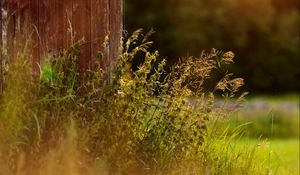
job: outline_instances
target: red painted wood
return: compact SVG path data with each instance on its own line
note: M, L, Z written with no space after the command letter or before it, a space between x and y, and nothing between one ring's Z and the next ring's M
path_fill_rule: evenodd
M17 6L16 2L11 2L5 4L8 15L7 16L7 32L6 30L7 36L7 47L8 54L10 57L10 58L9 62L13 62L16 56L16 46L15 48L16 42L16 29L17 19L16 12Z
M38 64L39 66L40 60L40 51L39 32L39 0L30 0L30 2L28 10L28 21L27 25L29 33L29 37L31 42L32 62L32 64L33 72L38 73L39 69Z
M53 12L51 18L55 19L54 20L53 30L55 33L54 32L54 37L56 41L56 45L55 48L60 52L64 50L64 49L68 49L71 45L71 33L69 32L74 25L72 25L73 21L72 19L73 17L73 0L52 0L54 3L53 8Z
M48 55L49 53L54 54L53 50L51 50L55 47L55 43L53 35L54 33L54 29L55 19L53 18L51 18L52 13L56 11L53 9L54 5L53 0L44 0L39 2L39 29L40 49L40 58L42 59Z
M71 28L75 35L75 42L84 38L84 44L80 52L80 60L79 60L81 71L94 67L94 63L96 63L98 51L101 51L105 36L110 32L110 41L108 46L104 52L104 58L101 63L102 67L108 71L113 65L115 60L118 55L119 41L122 31L122 0L4 0L4 6L8 11L9 20L7 24L7 35L9 50L9 54L14 55L17 48L17 43L23 43L25 38L31 38L32 42L33 69L36 70L38 69L37 63L48 54L57 54L71 46L71 36L69 29Z
M62 29L64 26L62 18L63 12L63 0L52 0L53 4L52 5L52 11L51 18L53 18L53 37L55 41L55 46L54 46L56 54L57 53L59 53L62 49L63 51L64 44L64 40L63 38L64 32Z
M109 0L94 0L92 1L91 16L91 37L92 41L91 46L91 62L96 64L100 64L103 69L107 69L109 65L109 47L103 47L105 41L105 37L109 34ZM100 61L99 59L101 58L97 58L99 51L102 52L103 56ZM96 65L92 65L93 68Z
M71 0L56 0L56 7L57 11L56 12L57 24L56 28L57 32L58 45L58 49L61 51L70 47L71 43L71 34L69 31L71 30L72 24L72 9L73 1Z
M80 71L82 72L86 70L90 67L91 51L91 43L90 45L91 39L91 1L89 0L84 0L86 1L80 0L73 0L73 20L75 35L75 40L79 41L80 40L84 40L84 42L81 48L79 61L80 67Z
M31 22L29 18L30 4L30 0L21 0L17 1L17 9L15 10L16 16L16 35L17 41L24 42L26 37L27 39L28 37L30 32L29 29L29 23Z
M120 39L122 35L123 24L122 23L123 17L122 19L123 9L123 1L121 0L110 0L110 22L109 20L110 28L110 49L109 54L110 52L109 63L110 64L109 66L111 70L114 65L116 60L119 54Z

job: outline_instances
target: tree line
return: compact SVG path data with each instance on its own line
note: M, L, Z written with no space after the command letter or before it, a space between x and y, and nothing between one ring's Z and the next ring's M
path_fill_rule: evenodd
M300 74L299 67L299 0L187 0L154 0L148 1L130 0L126 0L125 8L126 14L125 19L126 29L130 32L138 28L143 28L146 30L153 28L156 32L152 37L155 43L155 47L160 51L161 57L167 57L169 62L174 62L180 57L191 55L198 56L202 50L208 50L212 48L221 49L225 51L232 50L236 55L236 64L232 69L236 74L245 78L247 90L252 92L269 93L295 92L299 90L298 78Z

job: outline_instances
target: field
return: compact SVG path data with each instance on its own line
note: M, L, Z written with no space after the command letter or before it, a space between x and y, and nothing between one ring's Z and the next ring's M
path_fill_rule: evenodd
M221 124L223 127L227 127L233 132L234 128L241 126L242 137L237 142L238 147L242 149L245 147L257 147L257 163L263 162L268 160L272 162L273 166L278 166L277 174L284 174L299 175L299 100L297 95L286 95L284 96L262 96L250 97L245 103L244 109L241 110L231 116ZM270 156L269 158L265 156Z
M259 147L257 150L257 157L256 162L258 163L269 160L272 161L273 166L278 166L278 169L276 174L297 175L299 174L299 140L297 139L280 139L268 140L260 141L252 139L243 139L236 142L239 148L241 149L246 146L255 147ZM270 156L271 157L266 157L266 156Z
M299 174L299 140L294 139L292 140L271 140L270 143L270 147L273 152L277 154L278 154L279 160L281 161L283 170L287 171L288 173L295 174L295 175Z

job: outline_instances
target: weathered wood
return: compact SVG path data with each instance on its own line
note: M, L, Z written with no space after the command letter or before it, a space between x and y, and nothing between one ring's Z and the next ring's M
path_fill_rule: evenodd
M85 0L87 1L77 0L73 0L73 19L75 35L75 40L80 41L78 40L83 40L83 44L80 51L80 55L79 62L81 66L80 67L81 72L88 69L90 67L91 51L91 47L90 43L91 41L91 34L90 36L91 30L91 1Z
M56 11L55 6L55 0L44 0L39 2L39 26L40 46L40 58L44 58L45 57L49 54L57 54L56 50L57 44L56 46L57 40L56 33L55 28L56 30L56 20L55 15L54 15Z
M32 51L33 70L38 71L38 63L49 54L57 54L66 49L75 41L84 39L84 43L80 51L80 55L79 62L81 71L92 68L97 61L97 55L99 51L103 51L102 45L104 41L105 36L109 34L109 43L107 47L104 51L104 55L103 59L100 63L103 68L109 72L118 54L119 42L122 32L122 0L2 0L2 5L1 9L5 8L8 12L7 31L5 31L7 35L8 54L14 59L18 44L22 44L26 39L30 38L32 42ZM71 36L73 33L75 37L73 41ZM1 33L3 28L2 26Z
M65 49L69 48L71 45L71 37L74 25L73 24L73 0L57 0L58 2L58 10L57 14L59 19L58 20L58 26L61 26L59 27L58 28L58 37L62 39L63 43L62 48ZM60 43L61 45L61 42Z
M64 1L62 0L52 0L54 4L53 5L53 12L51 15L52 18L54 18L54 27L53 25L54 35L56 41L55 45L55 49L56 49L59 51L63 50L64 46L64 29L63 12L64 12L63 5Z
M103 46L103 45L105 41L105 37L108 36L109 32L109 0L94 0L92 5L91 12L91 37L93 41L92 40L91 47L91 62L93 63L97 63L101 64L106 71L109 65L109 47L108 45L104 47ZM100 51L101 51L103 55L103 57L98 59L97 56L99 52ZM104 7L100 9L99 7Z
M7 34L6 42L8 48L7 49L8 53L7 53L10 57L11 60L8 61L12 62L15 60L13 60L16 56L16 46L17 40L16 42L16 37L17 25L16 27L17 18L16 14L17 4L14 2L10 2L12 3L7 3L4 8L6 8L7 14L7 19L6 23L7 27L6 36Z
M109 66L111 70L114 65L116 60L119 54L119 49L120 39L122 35L123 23L122 24L123 17L122 19L123 9L123 1L121 0L110 0L110 17L109 21L110 25L110 47L109 54L110 52L109 60L110 58L109 65Z
M38 65L40 62L40 51L39 32L39 0L30 0L30 3L28 13L28 23L27 25L29 29L29 35L31 43L32 62L32 64L33 72L37 72L37 74L39 69Z

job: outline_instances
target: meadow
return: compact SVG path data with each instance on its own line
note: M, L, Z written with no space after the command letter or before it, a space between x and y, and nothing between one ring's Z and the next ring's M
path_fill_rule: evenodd
M277 174L299 174L299 100L299 96L294 94L294 95L288 94L290 95L270 96L256 96L247 98L243 108L226 119L220 122L221 128L228 128L229 132L234 132L234 129L238 127L242 127L242 132L241 136L237 141L237 145L242 149L245 147L257 146L261 148L257 153L259 158L255 161L260 162L264 161L263 157L267 155L270 157L270 161L277 162L278 165Z
M257 157L254 161L258 163L271 162L273 163L274 168L276 172L276 174L297 175L299 174L299 139L295 138L296 139L275 139L271 140L265 139L266 140L250 139L244 139L246 138L237 141L237 147L242 150L246 147L258 147L256 153Z

